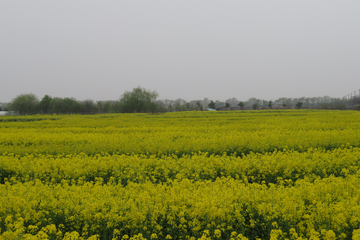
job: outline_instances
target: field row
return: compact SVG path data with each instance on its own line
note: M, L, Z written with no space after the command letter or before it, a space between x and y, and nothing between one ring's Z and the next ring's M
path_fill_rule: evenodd
M88 155L93 155L105 153L112 154L155 154L159 156L163 154L179 156L201 152L220 155L224 153L241 155L253 152L263 153L288 149L302 152L310 148L332 149L347 146L360 147L360 127L359 123L360 116L359 112L319 111L266 111L262 112L210 112L172 113L160 115L135 114L83 116L48 116L49 121L45 116L27 118L33 122L3 122L0 126L0 147L2 152L12 153L22 156L35 153L55 155L62 154L84 153ZM6 120L12 120L9 116Z
M348 239L360 224L360 194L358 190L360 186L359 175L350 175L344 178L329 177L314 181L300 180L293 186L287 188L282 184L268 186L256 183L250 184L230 178L219 178L215 181L199 181L193 182L187 179L171 181L167 184L154 184L149 181L139 184L130 182L125 188L110 181L106 185L100 178L94 183L85 183L81 185L71 185L65 179L59 184L44 184L37 180L24 183L13 182L0 185L0 215L6 217L0 219L0 227L10 234L23 234L36 232L52 224L61 230L61 234L76 232L85 238L98 234L103 239L110 239L116 235L122 237L126 235L133 236L140 233L149 240L152 234L156 234L160 239L168 235L176 239L200 238L206 230L214 239L217 232L225 239L229 239L232 233L241 234L252 239L258 238L267 239L272 230L280 229L286 238L294 230L299 237L310 238L315 232L330 231L339 239Z
M336 149L329 151L318 149L309 149L305 152L300 153L295 151L275 152L263 154L253 153L239 157L234 155L230 156L225 155L221 156L204 153L189 155L185 155L181 157L163 155L163 157L139 155L100 155L90 156L83 154L61 155L27 155L22 157L11 154L0 155L0 183L4 183L6 179L15 179L21 182L38 179L44 182L60 183L64 179L76 184L80 182L94 182L96 178L102 178L105 183L112 181L125 186L130 182L142 183L148 181L155 183L165 183L175 180L188 179L192 181L205 180L214 181L218 178L223 177L241 180L252 183L277 183L283 180L294 183L299 179L307 178L312 180L334 176L338 177L356 173L360 168L360 148L350 148Z
M180 129L174 133L170 130L157 133L150 132L146 133L135 130L129 133L90 133L74 134L62 128L63 133L42 133L32 129L29 130L21 130L9 133L5 132L0 133L0 146L2 153L13 153L17 155L24 156L27 154L37 154L50 155L84 153L88 155L93 155L107 153L113 155L129 154L164 155L175 155L179 156L192 154L200 152L207 152L211 154L222 155L225 153L240 156L251 152L262 153L272 152L278 150L282 151L291 150L302 152L310 148L316 148L329 150L346 146L360 147L360 129L350 129L326 131L317 130L305 131L290 131L285 129L275 130L270 129L259 131L248 132L224 130L225 131L210 132L187 129Z

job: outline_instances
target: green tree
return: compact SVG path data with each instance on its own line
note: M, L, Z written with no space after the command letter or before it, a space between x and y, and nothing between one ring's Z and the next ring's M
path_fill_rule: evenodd
M27 94L21 94L19 95L11 101L10 106L10 110L18 112L20 115L27 114L33 114L37 113L37 110L39 101L36 95L35 95L31 93Z
M121 96L120 100L120 104L122 112L129 113L150 112L156 112L157 110L156 98L158 97L158 93L155 91L152 92L140 87L136 87L138 88L134 88L132 92L127 91Z
M200 101L197 101L196 104L196 110L202 110L202 107Z
M259 106L256 102L254 105L253 103L253 109L256 110L260 107Z
M81 113L81 105L76 99L72 98L60 98L56 97L52 99L49 112L52 113L62 114Z
M63 113L69 114L72 113L82 113L82 103L78 101L74 98L64 98L62 102L62 107Z
M58 97L54 97L51 102L49 113L54 113L58 114L63 113L64 109L63 111L63 99Z
M231 105L227 102L226 101L225 108L229 108L230 106Z
M94 101L89 99L90 100L81 101L83 102L79 103L80 105L81 113L86 114L93 114L97 113L99 109L98 108Z
M97 103L96 104L98 109L100 113L110 113L114 112L114 110L113 106L115 102L116 101L112 101L108 100L109 101L97 101Z
M298 102L296 105L297 110L298 109L302 109L301 108L303 104L302 102Z
M272 108L272 106L273 102L271 101L269 101L268 106L271 110Z
M214 109L215 109L215 102L213 101L211 101L208 105L209 108Z
M244 102L240 101L238 104L238 105L240 108L244 108L245 105Z
M51 103L52 99L49 95L45 95L39 103L39 110L43 112L45 114L47 114L48 113L51 106Z

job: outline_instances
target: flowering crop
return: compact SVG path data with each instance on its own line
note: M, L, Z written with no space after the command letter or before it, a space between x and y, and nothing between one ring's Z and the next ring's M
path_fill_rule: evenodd
M191 239L345 239L360 239L360 137L360 112L344 111L281 110L277 111L185 112L159 115L137 114L114 114L89 116L65 115L19 117L5 116L0 119L0 239Z

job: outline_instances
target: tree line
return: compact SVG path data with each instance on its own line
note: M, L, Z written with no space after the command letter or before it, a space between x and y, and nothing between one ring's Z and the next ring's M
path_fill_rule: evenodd
M86 114L109 113L122 113L145 112L152 112L150 113L158 112L158 106L156 102L158 95L156 92L147 91L143 88L139 87L130 92L126 91L120 98L119 100L97 101L90 100L79 101L74 98L66 98L52 97L46 94L41 100L35 95L31 93L25 94L21 94L16 97L7 105L7 109L3 109L20 115L33 114Z
M32 93L26 94L21 94L16 97L8 104L6 109L0 109L1 110L7 110L13 113L22 115L31 114L87 114L110 113L156 113L161 112L184 111L219 110L250 110L273 109L299 109L303 108L310 109L360 109L360 97L355 97L347 100L338 98L333 98L328 96L308 98L280 98L273 101L262 100L255 98L250 98L246 101L240 101L235 98L230 98L224 101L214 101L207 98L200 100L187 101L183 99L170 100L168 99L158 100L158 93L155 91L150 91L140 87L136 87L131 91L124 92L118 100L98 101L89 100L79 101L74 98L65 98L53 97L46 95L41 99Z

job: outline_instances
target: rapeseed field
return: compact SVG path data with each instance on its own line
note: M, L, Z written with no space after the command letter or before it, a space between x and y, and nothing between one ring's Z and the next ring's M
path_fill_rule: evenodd
M80 239L128 240L143 239L232 239L249 240L266 239L311 240L360 239L360 112L351 111L299 110L271 110L265 111L179 112L156 115L144 114L65 115L0 116L0 240L17 239Z

